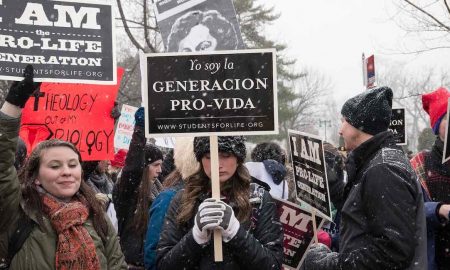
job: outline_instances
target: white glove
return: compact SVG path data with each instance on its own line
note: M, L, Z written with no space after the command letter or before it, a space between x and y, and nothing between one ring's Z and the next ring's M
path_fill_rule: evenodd
M222 206L221 209L223 212L223 218L219 224L219 228L223 230L223 241L225 242L229 242L237 233L240 227L240 224L236 217L235 217L233 209L227 204L222 201L218 200L217 203L218 204Z
M199 205L198 211L195 217L194 226L192 231L193 233L193 237L196 242L201 245L205 244L209 241L211 237L211 233L214 229L218 227L221 221L223 214L221 211L218 211L217 207L221 208L223 206L217 204L215 199L207 199Z

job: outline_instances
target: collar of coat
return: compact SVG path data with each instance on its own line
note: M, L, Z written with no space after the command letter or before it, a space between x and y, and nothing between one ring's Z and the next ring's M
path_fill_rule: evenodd
M347 169L348 179L349 186L351 186L351 182L355 182L355 178L359 172L372 158L383 146L389 145L393 143L393 135L391 131L385 131L375 135L370 139L366 141L359 146L351 152L347 160L346 169Z

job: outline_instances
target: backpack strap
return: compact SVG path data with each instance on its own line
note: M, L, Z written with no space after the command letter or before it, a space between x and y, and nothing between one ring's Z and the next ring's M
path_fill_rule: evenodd
M23 213L19 217L16 230L12 234L8 241L8 253L7 258L1 258L0 269L9 269L9 265L16 254L22 247L24 243L34 228L36 224L34 221Z

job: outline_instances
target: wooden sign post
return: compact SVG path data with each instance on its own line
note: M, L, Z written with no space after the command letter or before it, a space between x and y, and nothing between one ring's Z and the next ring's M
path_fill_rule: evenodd
M219 162L218 136L266 135L278 133L278 110L276 86L276 52L273 48L260 50L245 50L219 51L195 54L189 53L141 54L141 66L143 98L145 110L145 123L146 137L189 136L209 136L210 142L212 198L220 199ZM222 237L220 231L214 231L215 261L222 261Z

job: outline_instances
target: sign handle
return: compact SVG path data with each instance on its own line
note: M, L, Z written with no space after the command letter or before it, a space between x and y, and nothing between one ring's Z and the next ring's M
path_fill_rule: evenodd
M212 194L212 198L216 199L220 199L220 191L219 170L218 139L217 135L210 135L210 148L211 170L211 180ZM223 261L222 244L222 234L220 230L216 229L213 234L214 246L214 257L216 262L220 262Z
M314 207L312 210L312 221L313 229L314 237L313 235L314 243L317 244L318 242L317 232L316 219L316 210Z

